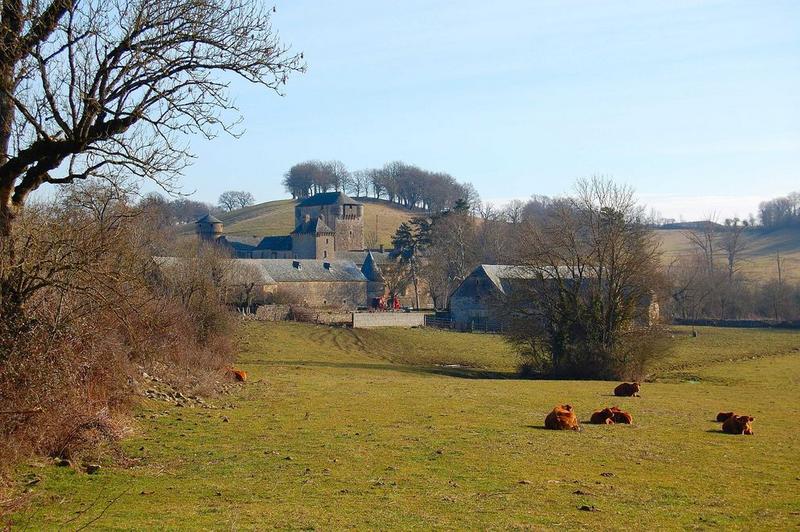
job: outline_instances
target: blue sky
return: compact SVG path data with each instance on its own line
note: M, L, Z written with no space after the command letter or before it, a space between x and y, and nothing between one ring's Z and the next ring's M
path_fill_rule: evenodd
M230 88L244 116L245 137L192 142L197 159L182 183L198 199L213 202L224 189L249 189L261 202L286 196L279 181L293 163L308 159L340 159L351 169L375 166L397 159L453 174L459 180L472 182L484 199L496 202L538 194L555 195L569 191L575 179L600 173L635 187L643 202L671 217L697 218L713 211L722 216L755 212L759 201L800 189L800 2L646 1L420 1L391 2L373 1L278 1L274 24L284 40L306 55L309 71L290 80L283 98L238 81Z

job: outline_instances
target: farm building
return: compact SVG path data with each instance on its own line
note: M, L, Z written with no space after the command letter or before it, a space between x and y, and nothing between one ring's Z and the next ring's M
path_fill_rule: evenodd
M348 261L327 261L292 259L228 259L223 261L219 277L228 291L228 303L255 304L281 299L310 307L334 307L352 309L367 306L367 280L355 263ZM191 268L194 260L172 257L154 257L154 261L165 278L178 278L186 275L186 268Z
M463 281L450 296L450 315L455 327L463 330L475 328L499 329L501 323L498 306L506 298L513 295L514 291L537 280L537 275L533 270L520 266L483 264L476 267ZM642 320L651 323L659 319L659 306L653 297L641 303Z

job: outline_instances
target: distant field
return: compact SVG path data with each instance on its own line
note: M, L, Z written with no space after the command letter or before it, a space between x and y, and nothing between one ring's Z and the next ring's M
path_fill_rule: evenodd
M280 200L260 204L227 213L218 217L223 221L225 233L236 236L260 236L283 235L289 234L294 228L294 200ZM392 237L400 224L414 216L413 212L401 207L379 200L359 199L364 205L365 240L377 233L378 240L376 245L390 246Z
M747 246L742 254L742 272L752 278L764 280L777 279L776 252L780 252L783 263L783 274L785 279L796 282L800 280L800 229L795 228L767 232L763 231L756 231L746 234ZM692 245L686 237L684 231L676 229L669 230L657 230L656 233L663 243L664 260L667 264L677 256L688 254L693 250ZM719 260L721 267L725 266L724 256L720 255Z
M217 410L184 409L147 401L141 408L135 434L123 444L128 465L106 465L97 476L34 462L19 469L20 487L35 473L42 481L32 486L30 506L12 518L20 529L76 529L96 518L93 527L107 529L410 529L564 528L652 530L701 528L784 530L800 527L799 471L800 442L791 423L800 405L800 332L701 328L696 339L680 328L676 329L673 356L661 362L637 399L610 396L614 383L593 381L529 381L512 378L518 359L497 336L426 330L375 329L363 331L290 323L248 323L241 328L239 365L251 378L240 390L215 402L230 407ZM542 430L543 418L555 403L570 402L583 420L598 407L617 404L633 413L633 426L584 426L581 433ZM755 436L722 435L712 417L721 409L753 414Z

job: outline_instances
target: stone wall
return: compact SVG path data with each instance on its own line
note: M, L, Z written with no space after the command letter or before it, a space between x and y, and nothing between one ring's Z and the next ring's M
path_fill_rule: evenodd
M359 281L315 282L304 281L302 282L280 282L277 290L279 294L300 305L310 307L340 307L348 309L353 309L366 306L367 302L366 287L366 281Z
M418 312L411 313L399 312L356 312L352 314L352 324L353 328L392 327L419 327L424 325L425 314Z
M363 220L361 217L351 217L348 215L344 218L337 219L335 225L336 245L336 249L341 251L356 250L364 249ZM355 207L353 206L345 206L348 207Z

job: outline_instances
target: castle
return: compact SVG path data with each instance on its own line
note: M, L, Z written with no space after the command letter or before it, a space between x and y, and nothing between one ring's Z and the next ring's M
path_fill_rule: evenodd
M248 238L229 237L224 234L222 221L209 214L197 221L197 232L202 239L221 243L229 246L237 258L303 259L332 260L338 258L349 258L345 252L364 251L364 205L340 192L325 192L306 198L294 208L295 228L290 235L263 237L256 242Z

